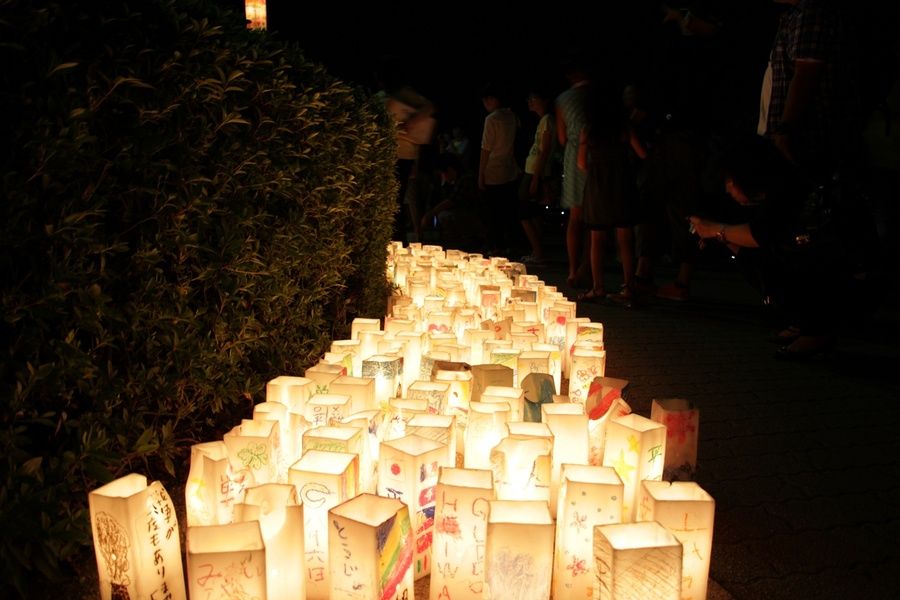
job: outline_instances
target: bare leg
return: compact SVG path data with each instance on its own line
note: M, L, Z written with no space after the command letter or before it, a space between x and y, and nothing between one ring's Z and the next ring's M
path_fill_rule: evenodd
M616 236L619 255L623 269L623 274L624 288L631 289L633 284L635 260L634 245L634 232L632 228L628 227L626 228L616 228Z
M543 258L544 255L541 240L540 233L537 226L537 219L529 219L520 221L523 229L531 247L532 255L536 258Z
M590 261L594 296L600 296L604 295L603 274L604 247L606 242L606 232L602 230L591 230L590 235Z
M576 281L578 272L580 253L580 244L583 228L582 211L582 207L572 207L570 210L566 234L566 242L569 265L569 269L568 281L569 285L574 285Z

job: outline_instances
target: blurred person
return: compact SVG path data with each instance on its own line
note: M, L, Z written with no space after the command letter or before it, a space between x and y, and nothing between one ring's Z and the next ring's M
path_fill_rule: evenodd
M519 127L518 117L505 104L503 92L495 84L487 84L481 94L482 103L488 114L485 118L482 139L478 175L478 188L483 192L486 201L487 221L491 229L491 253L497 255L508 255L512 244L513 234L511 224L516 213L517 188L520 172L514 154L517 131Z
M531 248L531 253L521 258L524 263L539 263L545 260L540 228L540 215L548 193L545 187L546 179L550 177L552 172L552 163L551 158L556 141L555 122L552 97L539 89L534 89L527 95L527 104L530 111L535 113L539 118L532 145L525 160L525 167L519 190L519 219Z

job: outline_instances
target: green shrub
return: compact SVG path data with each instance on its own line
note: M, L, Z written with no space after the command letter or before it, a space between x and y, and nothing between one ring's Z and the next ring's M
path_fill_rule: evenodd
M66 570L66 561L91 541L86 505L88 490L132 470L171 482L185 477L189 444L218 438L262 399L265 381L279 374L298 374L327 349L332 338L346 335L352 317L383 314L388 285L383 270L394 210L392 129L381 105L307 61L297 47L245 29L241 20L201 1L43 3L0 0L0 109L2 201L2 299L0 443L0 519L6 529L0 549L2 576L23 595L29 594L28 573L40 572L43 582Z

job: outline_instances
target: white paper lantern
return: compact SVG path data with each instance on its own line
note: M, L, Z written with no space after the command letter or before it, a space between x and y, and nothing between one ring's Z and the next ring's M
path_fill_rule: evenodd
M235 598L253 598L262 599L267 597L267 587L265 549L259 521L252 521L219 525L189 527L186 534L188 590L191 599L202 598L206 600L231 600ZM151 596L135 596L143 599Z
M665 425L667 433L666 453L663 478L668 481L677 480L688 481L693 479L696 471L698 437L699 433L699 410L689 400L675 398L671 399L653 400L651 407L651 419Z
M245 484L244 480L235 478L227 454L227 448L222 440L197 444L191 446L191 457L190 470L185 487L185 507L188 526L224 524L231 522L233 517L233 504L242 497Z
M640 500L640 481L645 480L661 481L666 445L665 426L639 415L630 414L625 416L612 419L608 425L603 465L614 467L624 483L623 522L629 523L635 520L637 502Z
M491 469L491 451L507 433L507 423L509 419L510 408L508 403L491 403L471 402L469 408L468 422L465 432L464 464L466 469Z
M485 584L484 599L489 600L505 600L513 597L519 600L550 600L553 558L554 522L545 501L510 501L496 500L490 502L485 564Z
M681 591L681 577L682 545L673 535L655 521L613 525L596 526L594 530L594 557L596 568L596 589L595 598L612 598L630 600L679 600Z

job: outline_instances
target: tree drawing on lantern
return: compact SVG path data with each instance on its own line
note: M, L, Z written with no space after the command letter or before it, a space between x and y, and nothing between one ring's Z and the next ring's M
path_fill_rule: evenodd
M268 457L265 444L255 444L251 443L238 452L238 457L244 467L253 470L258 469L268 464Z
M100 512L97 516L97 536L100 552L104 559L111 582L111 599L116 600L129 600L128 586L130 582L127 574L129 569L128 555L129 549L128 535L124 527L120 524L108 513Z
M488 582L493 594L502 594L502 597L512 600L519 600L533 596L533 591L536 567L534 558L531 554L515 553L508 548L504 548L495 557L496 565L487 572Z

